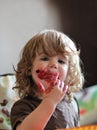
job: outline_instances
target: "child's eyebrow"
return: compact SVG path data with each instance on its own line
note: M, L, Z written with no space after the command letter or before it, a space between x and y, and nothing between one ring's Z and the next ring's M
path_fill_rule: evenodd
M40 55L47 55L44 53L40 53Z
M45 53L44 52L40 52L40 53L37 54L39 55L44 55Z
M66 55L60 55L59 57L65 60L66 61L68 61L68 56Z
M67 55L61 54L59 54L59 56L66 59Z
M46 56L48 55L44 53L40 53L37 55L42 56Z

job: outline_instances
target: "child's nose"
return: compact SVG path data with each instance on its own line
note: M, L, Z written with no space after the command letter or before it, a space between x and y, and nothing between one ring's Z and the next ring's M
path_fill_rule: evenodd
M58 67L57 63L50 63L49 66L51 68L57 68Z

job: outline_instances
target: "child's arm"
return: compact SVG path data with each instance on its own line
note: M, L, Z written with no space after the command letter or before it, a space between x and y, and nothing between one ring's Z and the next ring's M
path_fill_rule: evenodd
M67 90L67 86L66 85L65 90L63 86L63 84L62 86L59 82L58 84L54 86L52 90L48 93L44 93L43 96L43 100L39 106L29 115L25 118L21 124L17 127L17 130L43 130L49 120L55 109L57 104L61 101L65 94ZM64 91L62 90L64 89Z
M20 127L17 127L17 130L43 130L45 126L50 118L55 109L56 106L57 105L48 99L44 99L40 105L29 115L25 118L23 122L18 126Z

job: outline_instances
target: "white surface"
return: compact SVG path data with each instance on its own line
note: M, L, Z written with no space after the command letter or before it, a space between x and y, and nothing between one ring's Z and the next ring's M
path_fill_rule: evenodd
M58 22L57 18L57 14L56 12L56 16L54 12L52 13L50 8L48 6L47 8L46 0L0 0L0 74L10 73L13 72L13 68L12 65L16 66L17 63L19 59L20 52L22 48L25 44L33 35L42 30L46 28L56 28L56 26Z

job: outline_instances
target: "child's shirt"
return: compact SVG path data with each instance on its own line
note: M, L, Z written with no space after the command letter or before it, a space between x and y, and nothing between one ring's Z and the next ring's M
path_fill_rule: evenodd
M62 100L57 106L54 112L46 126L44 130L54 130L58 128L69 128L79 126L79 120L80 120L78 104L76 100L75 99L74 97L73 100L71 102L65 99ZM35 97L29 96L24 97L26 98L21 99L14 104L11 111L11 116L12 130L16 130L17 125L23 121L25 117L31 113L31 112L35 110L37 106L41 103L42 100Z

